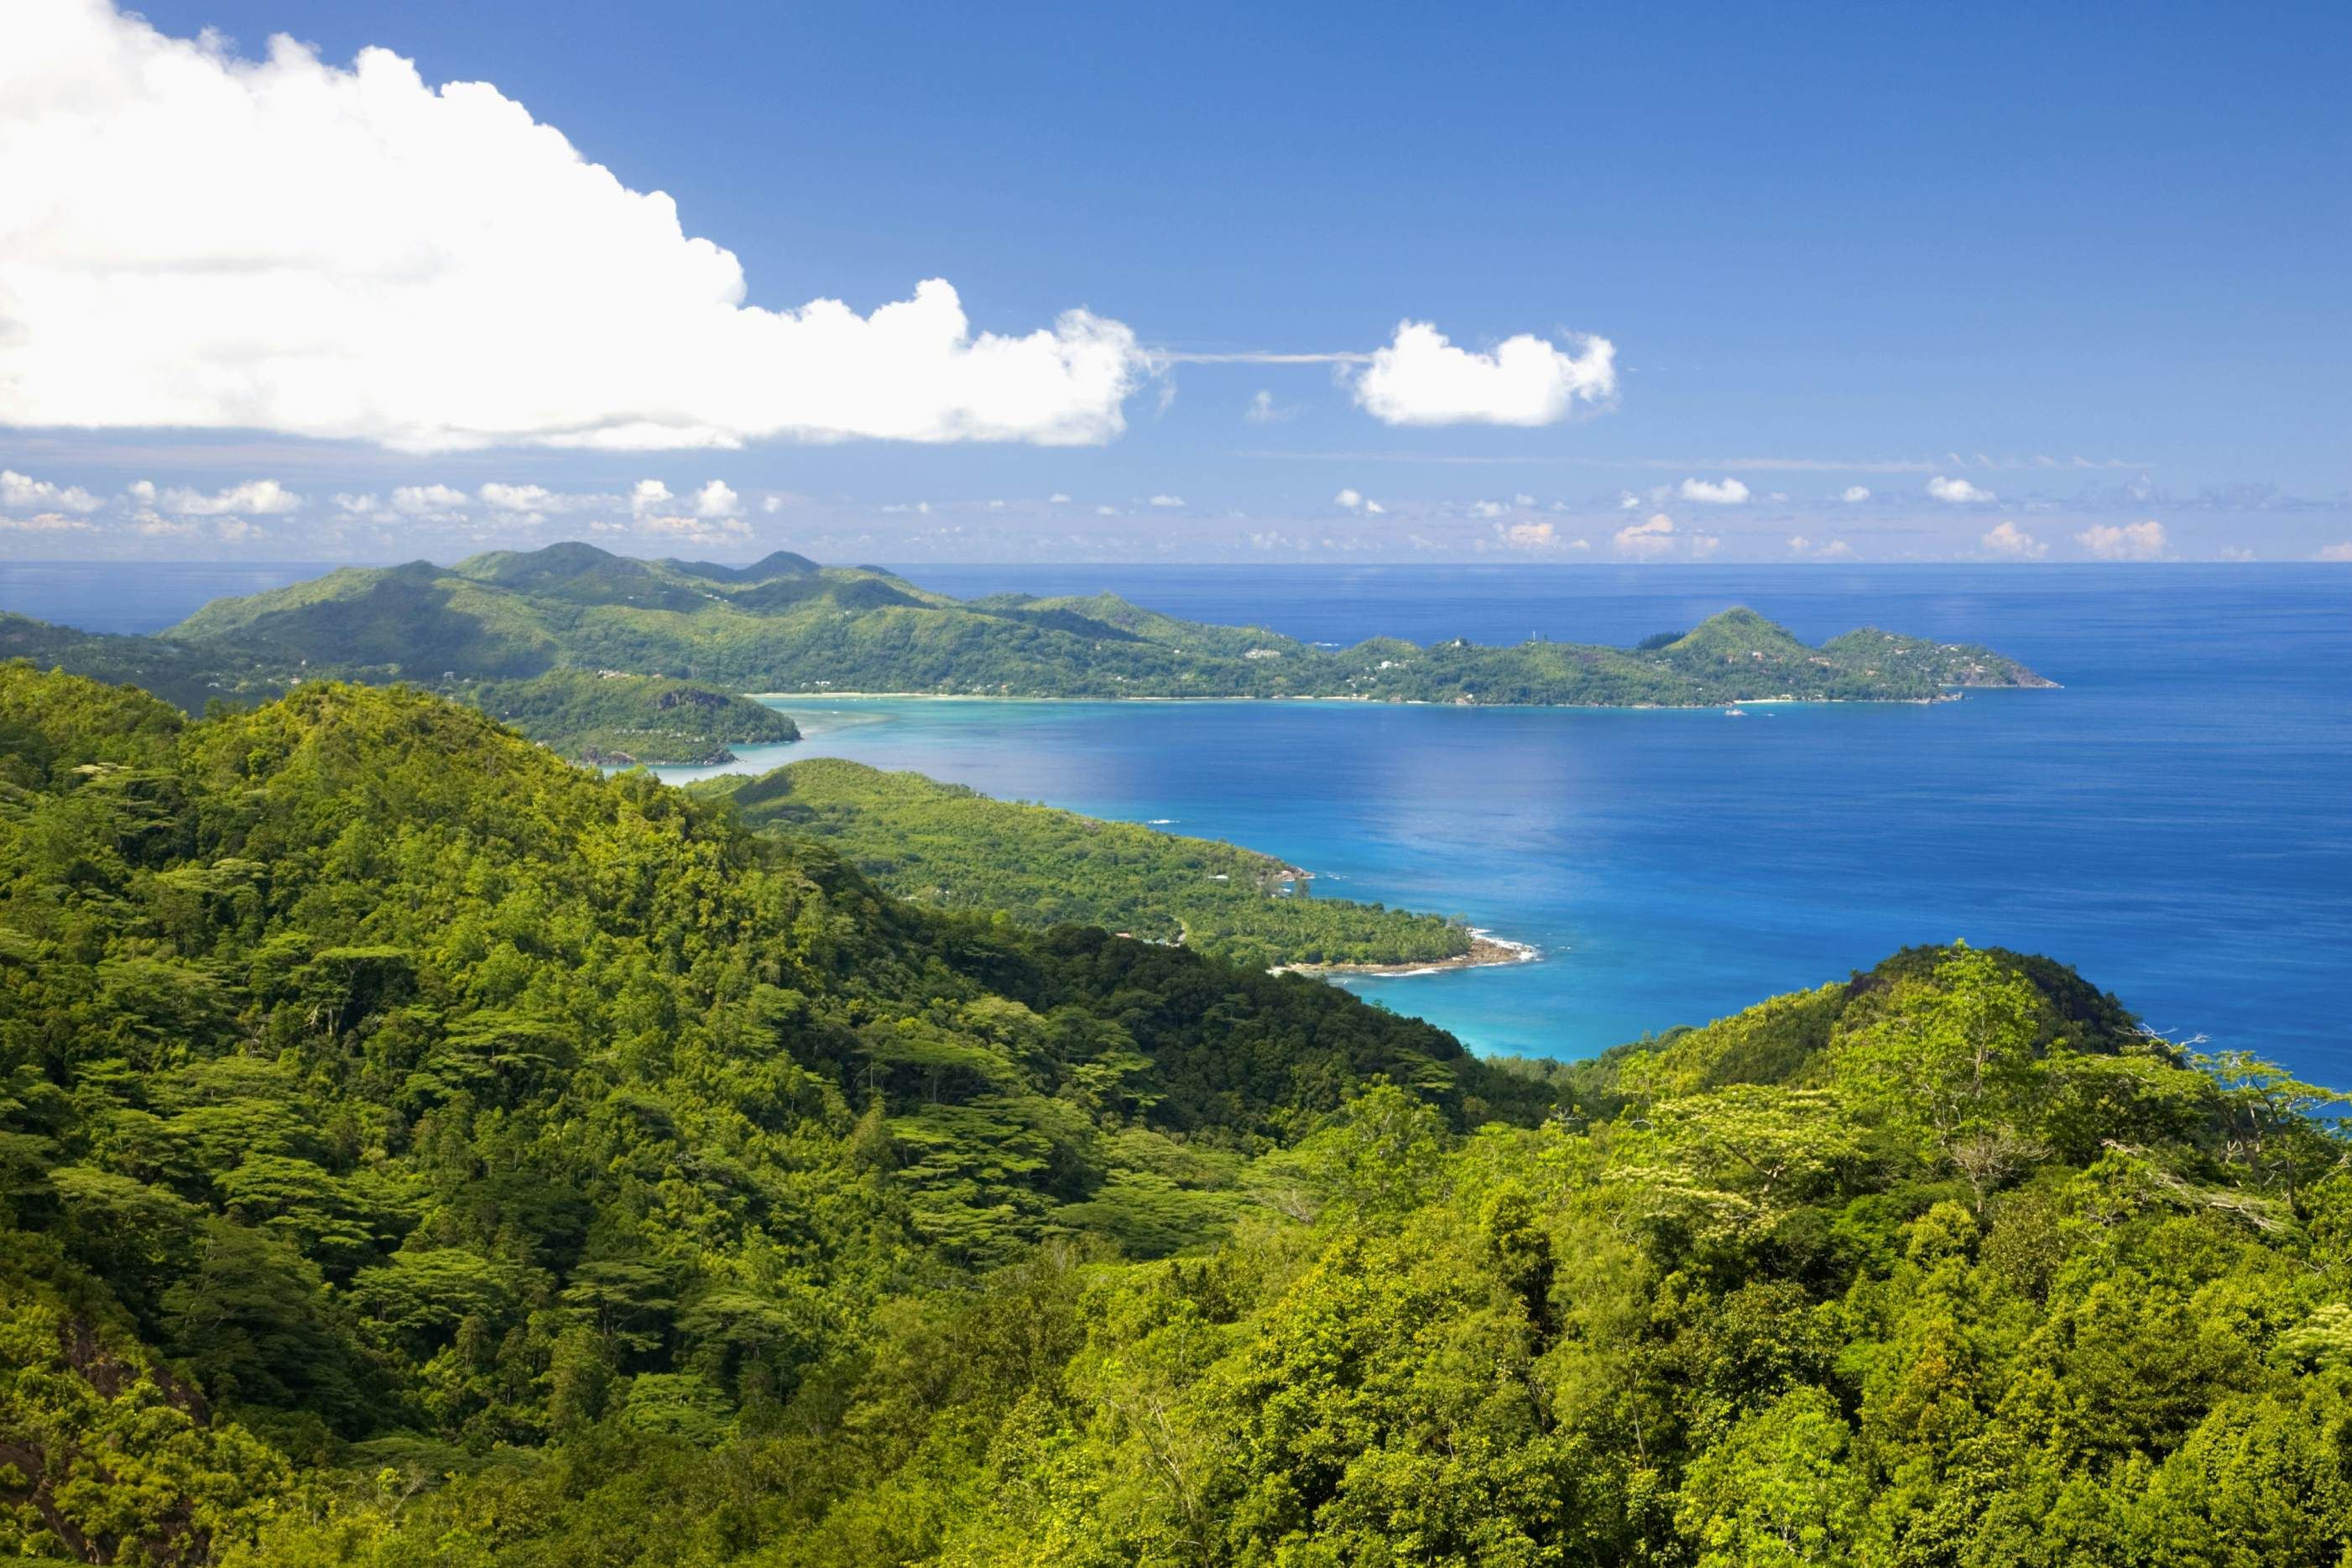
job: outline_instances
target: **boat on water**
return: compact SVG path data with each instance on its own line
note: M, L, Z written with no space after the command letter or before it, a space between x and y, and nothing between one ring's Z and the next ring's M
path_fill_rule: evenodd
M1726 716L1740 717L1741 716L1748 716L1744 709L1736 706L1727 707L1723 710Z

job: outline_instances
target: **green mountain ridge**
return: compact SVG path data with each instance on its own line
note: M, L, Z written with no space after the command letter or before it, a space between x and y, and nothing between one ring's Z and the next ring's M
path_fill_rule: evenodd
M1260 629L1182 622L1108 594L1052 599L1004 594L964 603L872 568L824 568L783 552L742 569L621 558L582 543L523 553L492 552L443 570L425 563L341 570L310 583L208 605L165 635L197 653L367 681L511 678L564 667L665 675L736 691L883 692L1076 697L1321 697L1471 703L1704 706L1754 699L1928 700L1955 688L2048 685L2023 666L1985 649L1878 633L1855 633L1814 649L1747 610L1725 612L1666 647L1645 651L1537 642L1503 649L1450 640L1423 648L1386 638L1328 651Z

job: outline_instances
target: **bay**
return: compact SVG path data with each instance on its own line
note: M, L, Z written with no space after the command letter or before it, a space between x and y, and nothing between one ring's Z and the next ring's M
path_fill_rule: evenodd
M929 564L899 570L951 594L1118 592L1160 611L1342 643L1375 633L1504 643L1535 635L1623 644L1742 602L1816 640L1864 624L1995 645L2064 684L2059 692L1979 695L1958 705L1751 707L1748 715L1383 706L1319 703L1067 704L835 699L780 702L809 732L800 747L748 751L739 768L829 753L1270 851L1316 869L1320 892L1450 912L1544 948L1543 962L1517 967L1349 982L1379 1003L1432 1019L1481 1050L1575 1057L1674 1023L1701 1022L1777 991L1841 977L1905 944L1965 937L2060 956L2174 1035L2260 1051L2326 1082L2352 1082L2341 1018L2352 954L2352 569L2326 565L1717 567L1152 567ZM303 580L324 569L306 563L0 563L0 607L92 630L152 632L218 596Z
M738 770L828 754L1265 850L1315 870L1318 892L1452 913L1544 950L1536 965L1347 982L1370 999L1438 1022L1480 1051L1576 1057L1675 1024L1704 1022L1773 993L1842 978L1906 945L1963 938L2059 956L2175 1037L2259 1051L2329 1082L2352 1082L2340 1015L2352 940L2352 570L2235 566L1521 569L914 568L907 575L948 592L1114 591L1168 612L1344 643L1377 632L1503 642L1533 634L1622 643L1744 602L1815 641L1862 624L1998 646L2063 684L2061 691L1979 694L1957 704L1751 706L1743 719L1700 712L1476 708L1317 703L1058 703L827 698L778 701L808 735L800 746L747 750Z

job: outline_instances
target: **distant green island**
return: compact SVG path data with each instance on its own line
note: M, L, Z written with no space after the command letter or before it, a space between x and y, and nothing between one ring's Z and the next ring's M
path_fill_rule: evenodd
M745 824L759 831L824 841L886 890L945 910L1000 911L1023 926L1091 925L1167 945L1179 945L1253 967L1414 967L1510 961L1522 954L1475 936L1461 922L1370 904L1306 896L1307 874L1273 856L1221 841L1171 834L1043 806L999 800L912 773L886 772L845 759L819 758L793 763L759 777L727 776L689 786L689 793L731 800Z
M1110 595L1052 598L1009 594L959 601L874 567L830 568L783 551L745 567L623 558L583 543L563 543L528 552L493 551L457 563L346 569L271 592L215 601L158 638L100 637L11 618L0 629L0 651L100 678L133 681L194 712L212 695L257 701L301 680L329 676L374 684L402 681L463 694L464 683L526 679L556 671L609 671L689 682L714 691L1092 698L1328 698L1483 705L1700 706L1767 700L1929 701L1963 690L2052 685L2016 661L1988 649L1863 628L1813 647L1753 612L1738 608L1622 648L1536 640L1507 648L1449 639L1425 646L1388 637L1331 650L1263 629L1181 622Z

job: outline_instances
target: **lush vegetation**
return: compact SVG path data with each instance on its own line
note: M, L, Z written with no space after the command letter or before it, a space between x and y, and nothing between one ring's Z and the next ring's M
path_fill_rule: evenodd
M1101 926L1154 942L1174 943L1252 966L1423 963L1461 957L1470 950L1470 936L1460 922L1366 904L1307 896L1309 883L1282 861L1250 850L1030 804L1002 801L910 773L887 773L847 760L825 758L793 763L758 778L727 777L694 788L731 799L746 821L763 830L821 838L887 890L936 907L1003 913L1037 929L1072 923Z
M568 767L470 710L415 693L310 683L280 703L193 723L138 693L0 667L0 1550L36 1559L231 1564L2339 1564L2352 1549L2352 1179L2325 1094L2242 1054L2192 1058L2056 963L1963 947L1906 951L1868 973L1570 1068L1501 1069L1330 988L1073 926L1045 934L890 900L822 844L754 833L720 801Z
M575 760L608 765L718 764L734 759L730 746L775 744L798 739L799 730L786 716L732 693L685 681L607 671L558 669L528 678L463 680L451 669L431 683L448 695L485 708L516 729ZM217 701L238 706L272 698L325 668L267 647L242 648L224 641L197 645L174 640L82 632L0 612L0 660L19 659L100 680L137 685L193 714ZM396 675L397 665L368 674Z
M732 745L773 745L799 739L799 730L789 717L748 698L687 682L617 673L561 670L527 679L481 682L457 687L453 694L565 757L602 766L711 765L735 761Z
M0 1327L0 1528L10 1552L202 1561L289 1510L318 1520L347 1479L394 1474L394 1494L488 1466L502 1476L569 1432L592 1444L749 1430L853 1380L889 1314L1057 1241L1145 1258L1205 1243L1248 1208L1248 1165L1380 1078L1410 1083L1454 1124L1538 1113L1549 1095L1467 1058L1448 1036L1321 987L1078 928L1032 936L1003 922L926 913L881 894L821 846L754 838L725 812L635 773L608 779L568 766L471 710L418 693L310 683L276 704L192 723L141 692L0 666L0 1268L10 1314Z
M0 661L26 659L43 668L61 668L101 681L136 685L188 712L200 712L213 700L250 701L276 695L287 684L275 660L263 664L224 648L195 649L173 642L148 637L88 632L0 611Z
M1386 638L1330 651L1258 629L1198 625L1141 610L1112 595L1046 600L1014 594L961 602L875 569L824 569L786 553L742 569L619 558L581 543L485 555L444 569L422 561L388 569L347 569L305 584L209 605L168 634L173 641L239 667L257 664L374 682L521 677L560 668L664 674L740 691L956 693L1026 696L1309 696L1464 703L1702 706L1773 697L1928 700L1950 688L2046 685L2030 670L1987 650L1865 630L1812 648L1749 611L1730 611L1667 643L1632 650L1542 642L1495 648L1450 640L1425 648Z

